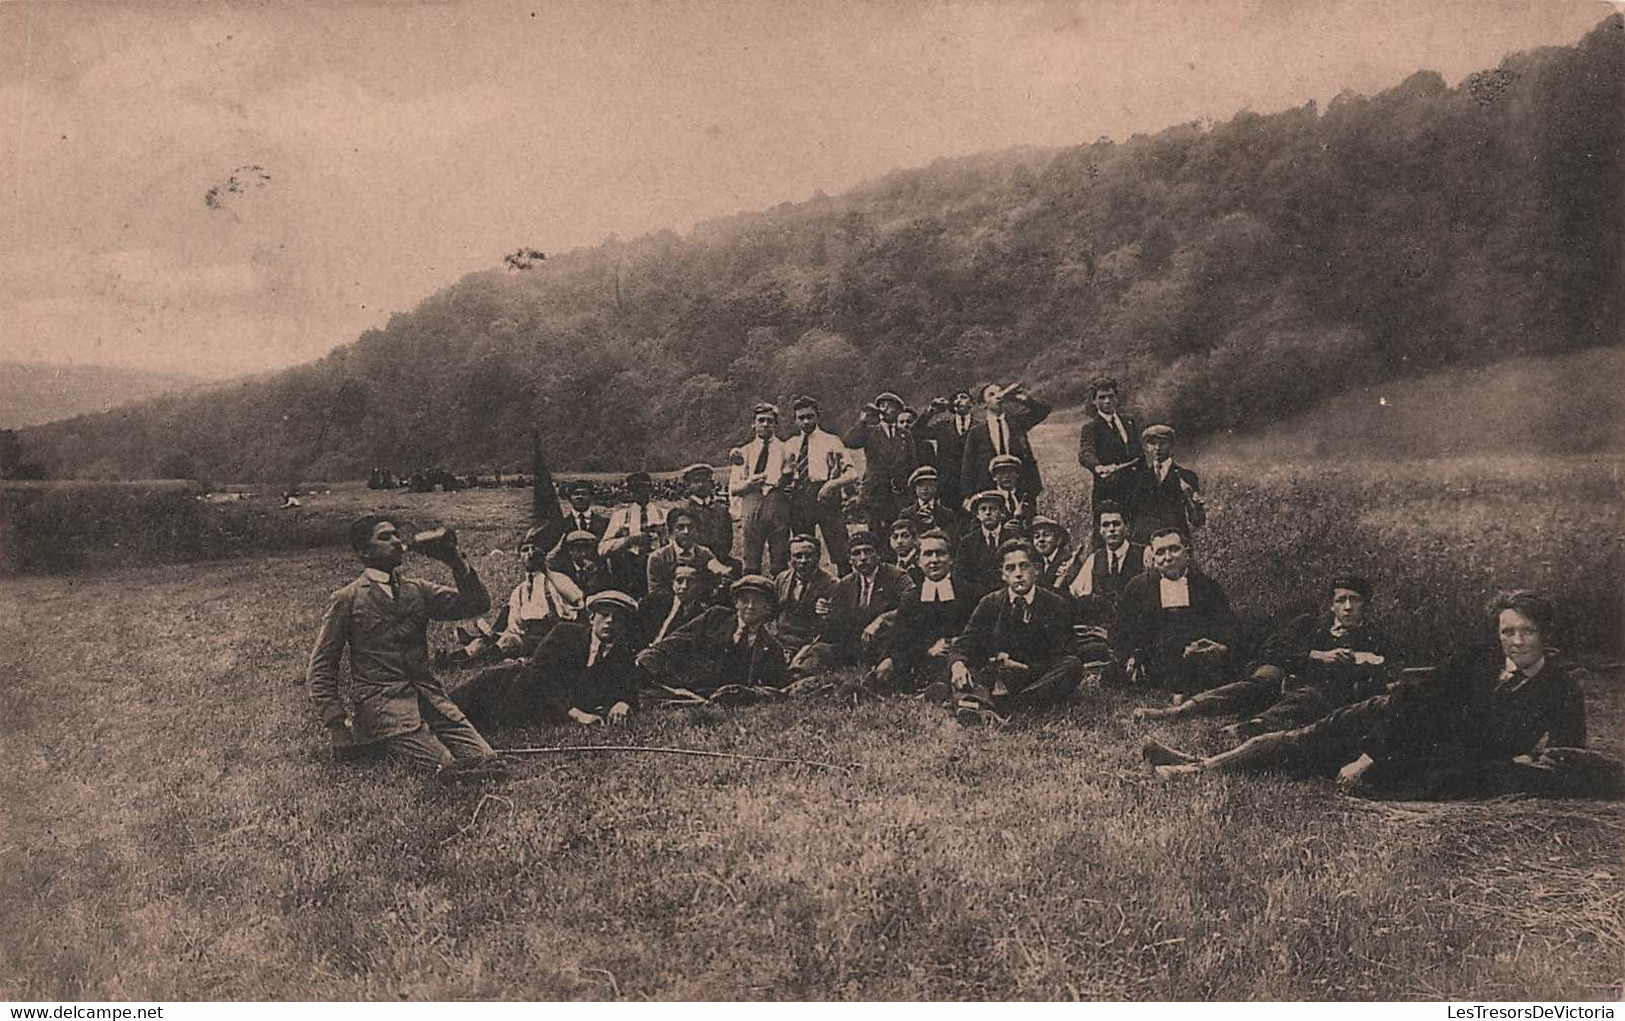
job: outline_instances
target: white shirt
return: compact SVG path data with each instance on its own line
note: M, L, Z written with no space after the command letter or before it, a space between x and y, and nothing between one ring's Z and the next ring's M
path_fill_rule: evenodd
M955 415L956 425L956 430L959 436L963 437L971 427L971 417L969 413L962 415Z
M853 462L852 456L838 436L821 429L815 429L810 434L798 435L784 443L784 473L794 474L796 464L804 445L808 448L808 479L814 482L822 483L841 476Z
M568 576L557 572L544 571L530 574L511 591L506 629L498 639L506 639L508 644L522 641L526 622L533 622L556 616L566 620L578 619L585 598L584 593Z
M364 569L363 573L366 578L386 587L391 586L393 581L393 575L380 569L368 567Z
M652 504L645 507L634 503L617 509L613 512L603 537L599 543L600 556L614 552L625 546L627 538L664 527L666 513Z
M865 575L860 575L860 608L866 608L871 601L874 582L878 571Z
M1521 688L1536 676L1544 668L1545 656L1528 669L1521 668L1509 657L1505 660L1503 669L1498 680L1497 690L1503 692L1515 691ZM1516 685L1501 687L1511 680L1515 673L1521 676Z
M590 509L585 512L578 513L572 509L567 515L569 524L571 530L591 531L592 514Z
M589 653L586 664L589 668L594 665L600 653L601 643L596 633L591 633L590 638Z
M987 417L988 427L995 455L1009 453L1009 431L1003 414L989 413Z
M923 581L921 589L921 602L939 602L952 601L956 599L951 576L938 581L934 581L928 578Z
M729 493L735 496L748 495L743 483L755 472L755 466L760 457L764 441L767 445L768 456L764 471L765 477L764 491L775 488L788 465L785 443L776 437L772 437L765 441L756 437L740 449L743 463L732 465L730 471ZM753 489L750 493L758 492Z
M1159 585L1160 607L1167 608L1190 607L1190 600L1188 578L1188 574L1172 581L1165 576L1159 576Z

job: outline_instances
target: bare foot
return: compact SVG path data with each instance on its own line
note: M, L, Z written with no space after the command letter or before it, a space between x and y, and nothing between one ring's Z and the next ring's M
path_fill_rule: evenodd
M1153 739L1147 739L1142 743L1141 753L1146 762L1157 767L1168 765L1189 765L1199 761L1197 757L1180 751Z

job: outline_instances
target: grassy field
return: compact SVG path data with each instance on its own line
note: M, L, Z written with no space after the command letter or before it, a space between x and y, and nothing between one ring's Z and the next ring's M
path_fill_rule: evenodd
M920 702L803 702L769 707L648 712L613 740L819 760L844 769L635 754L528 757L502 785L454 788L388 769L332 764L298 681L327 593L356 572L346 552L331 548L172 567L0 580L0 717L8 721L0 759L0 997L23 999L314 998L1351 998L1590 999L1619 997L1625 948L1624 810L1619 806L1517 800L1475 805L1374 805L1337 796L1327 783L1217 778L1171 787L1141 769L1129 694L1086 693L1062 715L996 730L960 728ZM1250 481L1204 461L1215 519L1202 554L1248 612L1261 612L1316 584L1322 563L1294 566L1292 552L1363 550L1388 586L1391 622L1428 637L1484 597L1482 580L1523 570L1581 607L1572 564L1590 565L1618 620L1618 506L1581 500L1613 489L1607 466L1576 462L1560 473L1517 465L1279 471ZM498 593L512 580L511 550L528 494L393 495L419 519L458 525ZM1594 742L1619 753L1625 701L1614 673L1587 683ZM497 732L498 745L583 744L612 735L560 730ZM1214 749L1211 723L1160 729L1167 739ZM1076 472L1050 472L1062 512L1082 495ZM1410 603L1408 593L1453 577L1457 583L1431 604ZM315 511L339 516L373 499L362 489ZM1611 526L1600 563L1588 529Z

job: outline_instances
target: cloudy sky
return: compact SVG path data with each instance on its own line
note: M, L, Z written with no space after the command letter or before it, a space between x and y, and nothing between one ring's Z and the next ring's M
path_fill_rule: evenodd
M1516 49L1574 42L1613 8L1596 0L1357 0L1088 0L1064 3L766 0L727 2L168 3L0 2L0 359L128 365L218 378L316 358L522 243L554 251L810 196L929 159L1021 144L1064 146L1249 109L1266 113L1350 90L1373 93L1426 66L1452 82Z

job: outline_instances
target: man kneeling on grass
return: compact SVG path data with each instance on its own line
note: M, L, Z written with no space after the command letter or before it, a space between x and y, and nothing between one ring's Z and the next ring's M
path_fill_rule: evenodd
M1357 792L1389 797L1430 798L1526 793L1551 796L1620 797L1625 788L1625 772L1618 761L1585 748L1584 699L1573 671L1546 643L1553 632L1553 608L1547 600L1531 591L1502 594L1490 607L1498 640L1453 657L1430 676L1397 684L1391 691L1336 710L1306 727L1257 736L1228 751L1202 759L1148 739L1142 753L1160 776L1173 777L1205 772L1284 772L1313 775L1337 775L1340 785Z
M586 602L586 625L570 621L556 623L538 644L530 661L517 672L484 671L457 690L453 696L457 706L483 724L521 725L573 721L582 725L622 722L630 712L643 679L636 662L635 619L639 605L632 597L614 589L590 595Z
M1229 737L1242 738L1304 726L1344 706L1384 692L1401 677L1404 662L1396 643L1369 620L1372 585L1362 577L1345 574L1332 579L1327 588L1328 610L1323 614L1297 616L1266 640L1247 678L1204 691L1172 707L1135 709L1134 720L1161 720L1187 716L1242 715L1249 717L1223 731Z
M955 710L962 717L1000 717L1014 709L1049 707L1071 695L1083 677L1083 663L1075 653L1071 606L1066 598L1038 586L1039 561L1029 541L1021 537L1004 541L999 550L1002 589L982 597L949 655L951 683L956 694Z
M733 607L713 606L637 654L637 663L655 685L678 698L708 698L718 702L749 701L782 690L791 680L784 649L769 627L778 603L775 582L761 575L746 575L730 585Z
M365 753L424 767L465 769L496 766L496 754L450 698L430 668L427 644L428 621L474 618L489 610L489 592L455 544L455 533L419 551L449 565L457 588L399 575L407 546L392 520L370 514L351 523L348 540L365 567L361 576L333 594L307 667L307 689L340 753ZM349 647L352 709L349 713L340 690L340 662L345 647Z

